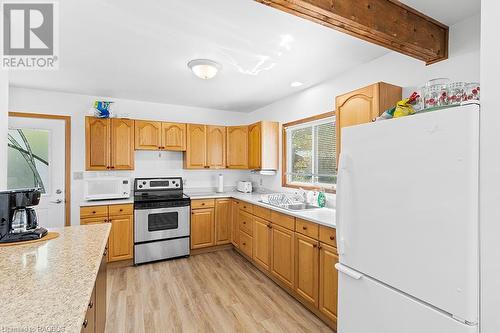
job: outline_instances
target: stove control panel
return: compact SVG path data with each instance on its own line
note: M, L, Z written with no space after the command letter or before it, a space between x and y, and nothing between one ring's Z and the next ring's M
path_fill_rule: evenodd
M168 178L136 178L134 182L134 187L135 191L145 191L164 190L162 191L169 190L182 190L183 186L182 177L170 177Z

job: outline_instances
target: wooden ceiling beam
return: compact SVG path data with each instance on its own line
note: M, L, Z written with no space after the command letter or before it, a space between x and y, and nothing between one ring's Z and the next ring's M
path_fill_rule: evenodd
M361 39L387 48L423 61L428 65L448 58L448 41L449 27L396 0L254 0L283 11L309 20L348 34Z

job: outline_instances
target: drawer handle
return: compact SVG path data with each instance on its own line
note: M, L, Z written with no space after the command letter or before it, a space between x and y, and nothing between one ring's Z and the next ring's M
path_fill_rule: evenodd
M96 214L96 211L92 211L92 214Z
M333 235L329 237L331 239L329 240L334 240L335 238Z
M123 212L123 209L118 210L121 212Z
M88 320L86 318L83 323L83 327L86 328L87 328L88 324Z
M88 306L90 310L91 309L92 309L94 305L95 304L91 301L90 301Z

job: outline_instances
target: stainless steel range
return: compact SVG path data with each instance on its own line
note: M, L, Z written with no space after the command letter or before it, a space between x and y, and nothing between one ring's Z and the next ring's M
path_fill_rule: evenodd
M183 193L182 177L170 177L168 178L136 178L134 184L134 265L160 260L190 255L190 198Z

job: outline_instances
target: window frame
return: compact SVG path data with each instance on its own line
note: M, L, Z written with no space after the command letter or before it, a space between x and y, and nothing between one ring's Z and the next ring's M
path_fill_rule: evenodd
M336 113L335 111L332 111L301 119L287 123L283 124L282 129L282 169L282 187L295 188L297 189L300 188L307 190L320 190L320 188L324 188L325 192L332 193L336 193L336 186L334 185L330 188L314 185L307 183L288 183L287 171L288 161L287 151L288 147L287 129L291 127L321 120L326 118L335 117ZM336 133L336 140L338 136Z

